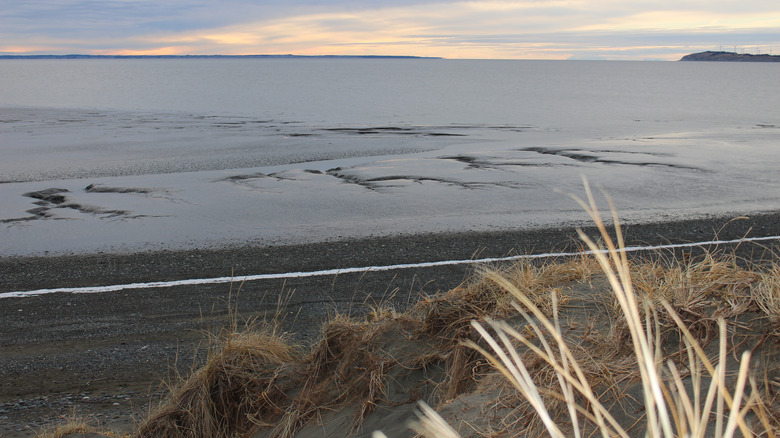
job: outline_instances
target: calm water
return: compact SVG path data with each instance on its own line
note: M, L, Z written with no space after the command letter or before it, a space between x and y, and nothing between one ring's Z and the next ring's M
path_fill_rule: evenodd
M780 175L775 163L780 162L780 73L772 63L311 59L177 60L0 60L0 237L5 243L1 253L32 254L45 250L63 252L213 245L228 242L293 242L405 232L432 232L560 225L580 219L578 208L565 196L554 195L553 189L577 192L584 174L613 194L626 220L657 220L716 214L725 215L780 208ZM42 206L29 193L52 188L67 189L65 204ZM86 192L88 185L100 186L100 192Z
M193 60L0 60L0 102L5 106L31 106L177 112L269 118L320 124L441 124L456 123L529 124L553 128L611 127L633 126L637 121L686 124L751 122L777 119L780 113L780 78L776 65L756 63L612 62L586 61L353 60L343 59L241 60Z

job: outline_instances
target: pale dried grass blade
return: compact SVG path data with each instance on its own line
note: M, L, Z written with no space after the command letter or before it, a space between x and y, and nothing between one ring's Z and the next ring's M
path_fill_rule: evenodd
M460 435L433 409L424 402L419 402L418 406L420 410L418 414L418 420L410 424L411 429L425 437L434 438L460 438ZM377 438L375 434L374 438Z

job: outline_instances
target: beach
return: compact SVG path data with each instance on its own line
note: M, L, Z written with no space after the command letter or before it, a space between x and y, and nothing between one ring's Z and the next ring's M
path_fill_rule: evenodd
M128 431L166 394L166 385L202 364L220 331L246 321L277 320L296 343L313 344L324 322L335 315L357 315L388 302L401 311L424 297L454 289L479 270L472 260L555 253L576 254L582 247L575 229L593 224L571 195L584 197L583 180L612 197L630 247L733 240L729 244L702 244L711 250L738 251L739 257L756 262L777 253L777 240L740 241L780 235L780 201L776 164L780 160L776 73L765 65L706 65L702 63L397 60L348 62L322 59L290 62L193 60L69 62L58 60L0 62L7 85L0 93L3 159L0 163L0 419L2 437L33 436L38 428L76 414ZM684 258L700 250L694 245L659 252ZM631 252L633 257L659 256L651 250ZM311 276L286 274L325 271Z
M211 334L230 326L232 319L282 319L284 328L301 344L313 343L326 319L336 314L358 315L383 302L390 302L401 311L421 296L454 289L476 271L475 265L457 265L247 282L243 284L222 284L141 289L89 294L59 293L2 300L3 385L0 403L4 437L34 436L34 428L59 422L70 415L91 416L104 425L128 432L166 392L164 382L175 381L176 372L186 375L194 365L203 363ZM553 229L483 233L436 234L342 241L305 245L233 248L226 250L169 251L131 254L100 254L50 257L9 257L0 259L3 275L2 292L60 287L77 287L286 272L452 260L465 260L523 254L577 251L579 247L575 229ZM737 219L726 217L626 226L627 245L657 245L780 235L780 215L770 214ZM778 252L778 240L705 247L710 250L729 252L738 247L738 256L757 261ZM701 249L694 247L677 251L695 253ZM637 253L637 257L651 256L653 251ZM656 254L672 254L670 249Z

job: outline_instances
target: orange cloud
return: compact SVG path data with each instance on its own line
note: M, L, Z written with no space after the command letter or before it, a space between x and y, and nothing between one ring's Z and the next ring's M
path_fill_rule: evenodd
M29 45L27 46L0 46L0 52L15 54L20 54L42 52L42 53L49 52L57 49L53 46L37 46Z
M552 35L558 32L583 32L589 30L621 29L621 25L628 27L622 19L603 19L589 8L589 1L504 1L460 2L445 4L434 4L333 13L316 13L232 26L184 36L188 40L202 43L201 51L209 50L213 53L248 54L255 53L317 55L329 54L441 56L451 58L512 58L565 59L578 54L580 41L564 44L552 37L549 42L541 43L539 35ZM631 16L630 21L638 23L647 28L679 27L687 20L685 16L655 12ZM583 22L593 23L582 27Z
M711 28L726 29L775 28L780 28L780 11L776 12L769 11L764 13L741 13L737 10L727 14L696 10L661 10L643 12L604 20L598 23L577 27L576 30L631 30L654 29L670 30Z

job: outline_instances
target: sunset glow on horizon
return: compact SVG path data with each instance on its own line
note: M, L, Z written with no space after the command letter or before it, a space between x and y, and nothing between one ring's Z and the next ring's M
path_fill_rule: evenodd
M754 53L780 52L780 5L775 1L726 2L658 1L650 6L637 6L615 0L599 1L375 1L367 3L345 0L324 5L316 0L270 1L260 5L244 0L231 0L215 4L202 0L192 1L174 0L165 2L112 0L102 2L59 0L17 2L0 10L0 54L207 55L293 54L298 55L402 55L470 59L578 59L675 60L688 53L718 49Z

